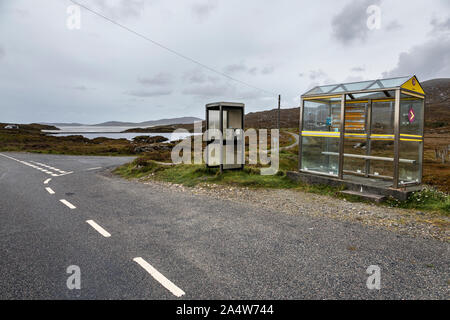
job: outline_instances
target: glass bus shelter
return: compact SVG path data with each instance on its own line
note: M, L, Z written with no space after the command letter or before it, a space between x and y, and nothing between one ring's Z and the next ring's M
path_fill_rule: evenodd
M394 78L320 86L314 88L302 95L300 117L299 172L326 176L386 188L401 188L420 185L422 180L424 113L424 104L425 94L416 76Z

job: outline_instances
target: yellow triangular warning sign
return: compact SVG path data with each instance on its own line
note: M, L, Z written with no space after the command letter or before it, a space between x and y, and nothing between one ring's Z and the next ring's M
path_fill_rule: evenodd
M414 76L406 82L401 86L401 88L416 92L425 95L425 93L419 82L415 76Z

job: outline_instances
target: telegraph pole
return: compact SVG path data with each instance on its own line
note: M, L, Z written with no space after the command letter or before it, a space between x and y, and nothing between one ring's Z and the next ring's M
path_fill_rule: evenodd
M281 99L281 95L278 95L278 106L277 121L277 127L279 131L280 129L280 111Z

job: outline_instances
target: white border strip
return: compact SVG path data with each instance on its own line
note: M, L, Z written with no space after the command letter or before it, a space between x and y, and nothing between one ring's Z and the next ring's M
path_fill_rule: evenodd
M156 280L173 294L178 297L185 295L185 292L178 287L163 275L159 272L142 258L141 257L137 257L132 260L137 263L143 268Z
M66 200L65 199L61 199L60 202L61 202L65 205L71 209L76 209L76 207Z
M87 220L86 222L90 225L103 236L105 237L109 237L112 235L108 232L94 221L92 220Z
M46 189L48 193L52 195L56 193L49 187L44 188Z

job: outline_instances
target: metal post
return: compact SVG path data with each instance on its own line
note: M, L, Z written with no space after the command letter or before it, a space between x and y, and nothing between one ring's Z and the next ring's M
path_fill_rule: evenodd
M371 139L370 139L372 128L372 108L373 104L371 99L369 99L367 104L366 111L366 132L367 136L366 141L366 155L369 156L371 155ZM370 170L370 159L366 159L365 166L365 176L369 178Z
M242 145L243 143L242 150L242 155L243 159L241 169L244 169L245 163L245 105L243 105L241 113L242 119L241 117L242 135Z
M278 95L278 106L277 121L277 129L280 130L280 111L281 99L281 95Z
M220 151L220 172L222 175L223 171L223 152L224 144L223 125L223 107L221 103L219 106L219 112L220 130L221 134Z
M299 111L299 130L298 135L299 133L298 153L299 151L298 158L298 170L300 171L302 167L302 139L303 123L304 105L304 101L301 97Z
M394 169L393 184L393 188L397 189L398 188L399 180L399 164L400 130L400 89L397 89L395 93L395 97L394 120Z
M209 136L208 132L209 128L209 112L208 107L205 107L205 118L206 124L205 122L206 136L206 166L209 167L210 160L209 157Z
M341 104L340 125L340 134L339 155L339 168L338 175L339 179L343 179L344 152L345 124L345 94L344 94L342 95L341 96Z
M422 142L419 142L420 147L419 152L419 183L422 184L423 174L423 169L424 149L424 145L425 141L424 132L424 128L425 122L424 124L425 118L425 99L426 98L422 99L422 120L421 118L422 123L421 127L422 127L421 133L420 133L422 137Z

